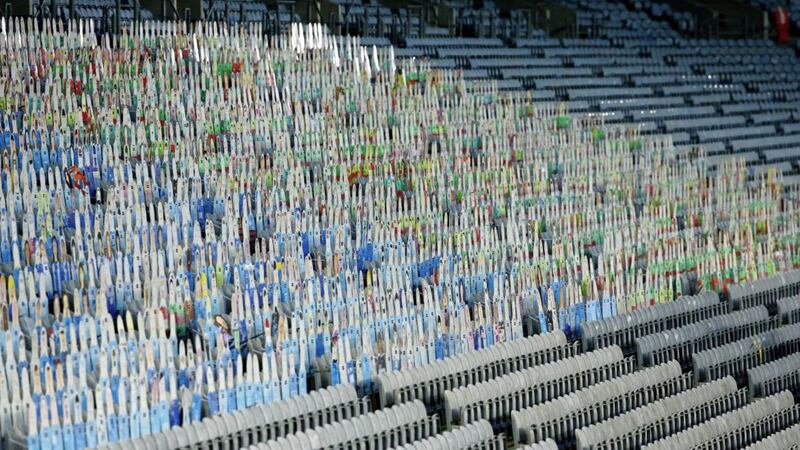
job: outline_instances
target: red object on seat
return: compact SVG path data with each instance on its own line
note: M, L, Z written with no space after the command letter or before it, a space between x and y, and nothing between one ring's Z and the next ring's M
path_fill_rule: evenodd
M787 43L789 38L790 24L790 17L789 13L785 8L781 7L776 7L773 12L773 19L775 23L777 34L777 41L783 44Z

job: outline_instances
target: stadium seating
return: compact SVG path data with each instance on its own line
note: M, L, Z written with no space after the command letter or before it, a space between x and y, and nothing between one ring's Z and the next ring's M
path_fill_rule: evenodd
M800 68L800 62L790 49L777 46L766 40L737 40L733 46L725 39L686 39L671 29L663 17L683 31L690 31L695 25L691 16L673 11L664 3L636 1L634 13L619 3L564 0L564 4L577 11L579 30L584 29L594 39L519 38L507 46L501 40L486 38L409 38L405 42L407 52L422 48L430 50L414 56L435 59L458 57L467 62L463 69L481 69L466 77L472 84L495 78L499 89L534 89L540 98L570 102L573 111L614 113L614 121L624 123L646 120L655 124L641 130L646 133L675 133L677 143L714 147L721 144L724 154L748 154L748 144L777 133L769 124L788 127L782 141L749 163L757 165L800 161L800 151L794 140L794 113L800 106L793 99L800 89L794 81ZM786 166L786 180L793 182L798 171L792 166ZM728 120L738 114L744 122L733 124Z
M793 198L800 173L800 85L794 80L800 68L793 50L762 40L687 40L674 29L693 29L692 18L663 3L559 0L577 12L577 39L519 32L527 15L503 13L492 1L459 12L462 23L476 23L475 38L431 31L411 9L349 1L345 29L382 35L382 21L399 16L419 31L398 36L334 37L328 27L295 23L266 35L265 13L293 18L290 8L269 11L263 4L238 1L221 22L124 24L120 36L105 35L94 21L2 20L0 31L0 369L0 448L329 449L454 448L709 448L783 445L797 436L800 331L800 204Z

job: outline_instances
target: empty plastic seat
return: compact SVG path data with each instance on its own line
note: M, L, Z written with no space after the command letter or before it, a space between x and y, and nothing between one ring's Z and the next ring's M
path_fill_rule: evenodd
M687 144L691 141L691 137L689 133L687 132L675 132L673 133L672 134L672 139L674 144L678 145L683 144Z
M488 68L495 67L499 68L508 67L557 67L562 65L560 58L474 58L470 60L470 67L475 68Z
M618 345L624 348L631 347L639 337L703 320L727 312L727 306L719 302L717 295L712 292L704 292L694 296L685 296L673 302L654 305L650 307L587 323L583 326L582 346L585 351L610 345Z
M614 110L627 110L657 107L673 107L685 104L683 98L679 97L643 97L641 98L632 98L606 99L600 100L598 104L601 111Z
M793 135L774 136L763 138L741 139L731 141L731 145L734 151L746 150L753 149L762 150L774 148L785 148L790 147L794 149L800 148L800 134Z
M575 431L575 448L579 450L623 448L637 448L691 427L723 413L740 408L747 403L747 393L743 390L737 390L736 382L730 376L713 382L704 384L668 397L643 405L625 413L579 429Z
M800 296L792 296L779 299L776 304L778 316L784 324L796 323L800 322Z
M423 48L411 47L404 48L398 48L394 49L396 57L409 58L415 57L417 58L421 58L425 56L425 51Z
M612 65L614 64L614 58L607 56L576 56L571 58L574 65L580 67L602 67Z
M785 134L791 134L800 133L800 122L794 122L790 123L785 123L781 125L781 128Z
M391 41L386 37L374 36L361 36L359 38L361 45L366 46L371 46L386 47L391 45Z
M800 442L800 424L795 424L795 425L770 435L746 447L745 450L783 450L787 449L796 450Z
M555 90L532 90L531 94L534 100L542 100L553 101L556 99Z
M337 448L390 448L402 446L410 442L424 439L437 433L437 416L427 416L424 405L417 400L341 421L327 424L321 427L290 435L278 440L270 441L265 444L266 448L276 448L306 450Z
M646 96L653 95L653 89L648 87L625 88L619 87L621 88L576 88L567 90L570 99L604 99L630 97Z
M661 85L673 83L676 81L677 77L676 75L641 75L632 77L634 85L639 86L648 86Z
M543 48L543 54L547 57L553 57L570 56L574 57L579 56L591 56L589 57L604 56L616 58L623 56L634 56L638 55L638 49L632 49L610 48L594 47L571 47Z
M557 443L551 439L547 439L547 440L523 446L515 447L519 450L559 450Z
M749 392L752 397L765 397L786 390L797 392L800 387L800 354L796 353L750 369L747 372Z
M702 106L690 107L663 108L656 108L633 111L632 115L634 120L653 120L673 118L695 117L710 116L715 114L715 109L711 106Z
M752 114L751 117L754 123L758 124L769 123L777 123L790 120L792 116L791 112L786 111L784 112L770 113L766 113Z
M588 100L573 100L568 103L570 112L588 112L591 106ZM613 116L607 116L605 121L609 123L614 122Z
M512 411L543 402L596 383L630 373L633 368L631 359L624 359L619 347L614 346L578 355L574 357L515 372L484 382L449 390L444 393L444 422L449 425L462 424L481 419L486 419L493 423L505 420L509 417Z
M800 350L800 324L793 324L778 328L728 344L696 353L692 357L692 366L696 382L700 382L712 380L727 376L741 377L749 369L787 354Z
M730 101L731 97L730 93L725 92L723 93L701 94L692 95L690 98L690 103L694 105L715 104L723 103Z
M377 381L380 405L385 406L417 399L422 400L427 404L438 404L445 391L469 384L483 382L506 374L574 355L575 348L567 343L566 337L562 331L558 330L544 335L537 335L469 353L448 358L423 366L392 373L385 373L378 376Z
M478 38L456 37L415 38L406 38L406 47L454 47L458 48L473 47L503 47L503 40L496 38Z
M522 68L509 68L501 70L505 78L520 78L533 77L534 79L547 78L578 77L593 77L594 73L590 68L568 67L526 67Z
M738 139L743 137L764 136L774 135L776 131L774 125L766 125L762 126L750 126L709 130L701 130L697 132L698 138L700 142L704 142L718 140L723 140L727 141L733 139Z
M666 120L664 123L667 131L675 131L693 129L697 130L707 128L713 129L732 126L745 124L746 120L744 116L728 116L726 117L713 117L689 119Z
M798 153L800 150L800 148L783 148L781 149L764 149L760 152L762 153L765 161L770 164L777 164L781 162L793 161L798 160Z
M437 49L438 58L453 58L457 57L478 58L490 58L505 57L509 58L520 57L530 57L531 53L530 49L518 48L475 48L470 47L466 48L441 48Z
M747 283L731 286L729 290L729 296L731 305L733 309L743 309L758 305L773 306L782 298L800 295L800 270L793 270L784 273L780 273L769 277Z
M691 387L691 378L689 374L682 374L679 364L672 362L599 383L544 403L516 411L511 412L512 431L515 443L529 443L551 438L558 442L573 440L575 429L599 422L661 398L675 394Z
M467 69L462 71L463 77L465 80L469 80L484 79L489 78L489 75L486 69Z
M757 112L762 110L763 106L759 103L736 103L732 104L725 104L720 106L724 115L733 114L752 112Z
M739 448L756 441L795 422L797 418L798 410L790 392L783 392L773 396L755 401L741 408L713 418L691 428L672 435L643 447L647 450L686 449L695 448L712 443L719 439L723 439L730 443L732 448Z
M560 40L556 38L538 37L540 38L516 39L514 44L518 47L533 47L537 48L548 47L556 47L560 45Z
M495 435L491 425L488 421L481 420L466 425L460 426L448 431L429 437L425 439L412 442L398 448L398 450L439 450L462 449L468 448L473 449L483 449L490 450L492 449L503 450L503 434Z
M621 79L616 77L599 77L595 78L583 77L578 78L567 77L563 78L557 78L536 80L535 85L537 89L563 88L576 87L597 87L620 86L623 84Z
M642 74L647 73L644 66L624 66L620 67L605 67L601 69L604 75L629 75Z
M689 360L693 354L724 344L766 331L776 322L770 318L766 307L760 305L745 310L717 316L700 322L690 324L677 328L671 328L665 331L644 336L636 339L638 365L647 367L672 360L676 360L682 363Z
M680 95L704 93L729 92L744 91L744 86L736 84L682 84L684 85L666 86L662 88L665 95Z
M449 58L440 58L436 59L430 59L430 67L433 68L447 69L451 69L451 70L456 68L456 63L455 59Z

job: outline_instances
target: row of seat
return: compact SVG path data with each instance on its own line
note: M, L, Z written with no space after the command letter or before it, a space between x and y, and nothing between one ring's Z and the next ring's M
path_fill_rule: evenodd
M515 372L484 382L458 388L444 392L444 423L448 426L467 423L480 419L486 419L493 423L508 419L512 411L552 399L604 380L608 380L634 371L634 362L632 358L624 358L621 348L613 346L581 354L576 356Z
M797 450L800 446L800 424L798 424L772 434L746 447L745 450L784 450L788 449L793 450Z
M610 88L573 88L567 89L567 94L570 100L581 99L619 98L651 96L655 93L651 87L612 87Z
M795 102L782 102L760 101L756 101L754 102L750 102L727 104L720 105L720 108L723 114L736 114L745 113L758 114L762 112L785 111L793 111L797 110L798 106Z
M772 49L776 48L775 43L769 40L758 38L727 39L723 38L700 38L677 36L673 38L662 39L658 41L662 45L651 45L656 41L643 37L640 41L654 47L658 47L658 50L682 52L684 54L691 54L695 53L699 50L706 50L710 48L717 49L721 51L731 51L735 52L742 49L746 50L750 55L755 50L761 51L767 49Z
M643 336L693 323L719 315L727 311L727 307L719 301L718 295L707 290L697 295L683 297L676 301L662 304L657 304L647 308L636 310L584 324L582 331L581 341L583 350L590 350L611 345L618 345L624 348L633 346L638 338Z
M525 67L560 67L563 61L559 58L492 58L470 59L470 67L475 68L502 68Z
M557 443L551 439L548 440L524 446L518 447L518 449L523 450L559 450Z
M760 305L755 307L718 316L702 321L644 336L636 339L636 348L639 367L648 367L672 360L676 360L683 363L691 359L693 354L757 334L767 331L776 325L776 321L770 317L766 307Z
M790 135L773 136L758 138L752 138L732 140L731 146L735 152L754 149L762 151L770 149L790 148L796 152L800 147L800 134L794 134Z
M745 117L741 115L734 115L722 117L710 117L691 119L679 119L667 120L664 122L666 130L670 132L693 129L697 130L710 129L714 131L719 131L725 127L730 127L740 125L744 125L746 121ZM698 134L702 132L698 130Z
M406 46L411 47L427 47L444 48L451 47L455 48L462 47L482 47L489 48L504 47L503 41L498 38L469 38L448 37L444 38L406 38Z
M697 133L698 139L700 143L711 141L728 141L732 139L738 139L743 137L762 136L768 136L776 134L776 127L772 125L766 125L764 126L749 126L726 128L711 130L698 130Z
M696 448L740 448L761 438L765 437L790 425L795 425L800 418L800 406L795 405L793 397L787 390L769 397L757 400L740 408L710 419L700 424L647 445L641 448L648 450L685 449Z
M562 78L551 78L538 80L534 82L536 89L561 88L599 87L618 87L623 86L623 79L616 77L590 78L579 77L566 77Z
M542 54L546 57L562 57L567 56L571 57L582 56L610 56L614 57L625 56L640 56L639 50L634 48L606 48L594 46L572 46L565 42L566 47L544 48Z
M362 448L367 449L387 449L401 447L409 443L420 441L437 434L439 419L435 416L428 416L424 404L418 400L390 407L342 421L332 423L277 439L248 446L248 450L301 450Z
M436 52L439 58L454 58L458 57L471 58L481 55L487 55L490 53L484 53L483 49L463 48L438 48ZM531 49L523 48L492 48L490 54L494 57L505 57L509 58L520 57L529 57L534 55Z
M800 386L800 354L791 354L784 357L762 365L757 366L748 370L747 373L749 392L752 397L761 397L771 395L784 390L796 391Z
M674 361L592 385L583 389L538 405L511 412L511 418L514 442L529 443L551 438L559 442L572 440L576 429L616 416L632 409L691 388L692 380L689 374L683 374L679 365Z
M800 270L794 270L782 274L778 274L751 282L746 284L734 285L729 288L729 300L733 309L739 310L759 305L762 305L770 307L777 304L778 300L800 295ZM787 304L792 304L792 300L786 300Z
M800 322L800 295L796 295L791 297L787 297L780 299L776 302L778 316L784 324L795 323Z
M480 420L444 432L420 441L409 443L397 448L397 450L460 450L464 449L487 450L503 450L505 447L503 433L495 435L491 425L488 421Z
M427 404L438 403L446 391L470 384L480 383L520 370L565 358L574 357L577 348L568 342L565 334L559 329L543 335L536 335L487 348L446 358L427 365L407 369L402 371L382 374L377 377L377 389L380 406L383 407L412 400L422 400Z
M632 112L632 117L635 122L646 120L663 120L671 118L679 118L698 117L709 116L715 114L715 107L707 105L705 106L699 106L671 107L655 109L651 109L637 110Z
M500 70L504 78L527 78L531 77L540 81L547 79L566 77L593 77L593 69L584 67L529 67L525 68L505 68ZM538 84L536 89L539 89Z
M720 92L722 93L698 94L689 97L689 103L693 105L714 104L724 103L731 101L732 93L726 92ZM721 117L717 119L723 119L727 117Z
M779 112L767 112L761 113L751 114L751 120L756 124L773 123L777 123L779 124L785 122L790 121L793 115L793 113L789 111L783 111Z
M629 110L659 107L672 107L685 104L681 97L636 97L632 98L625 98L610 100L600 100L598 104L600 111L623 110Z
M700 385L673 395L633 409L623 414L575 430L575 446L577 450L623 448L638 448L654 441L689 428L718 415L740 408L746 404L747 396L745 390L738 390L734 378L728 377L716 381Z
M800 324L793 324L784 326L714 348L699 352L692 355L692 366L696 382L704 382L730 375L736 377L742 376L749 369L800 350Z

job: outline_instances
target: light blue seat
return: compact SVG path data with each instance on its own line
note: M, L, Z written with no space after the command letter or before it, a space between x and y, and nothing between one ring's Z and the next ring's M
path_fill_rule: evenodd
M726 93L702 94L694 95L690 97L690 103L694 105L712 104L716 104L728 102L731 100L731 93L724 92Z
M792 135L774 136L763 138L759 138L743 139L731 141L731 145L734 151L747 150L753 149L758 150L792 148L794 152L800 151L800 134L794 134Z
M712 130L701 130L697 132L698 138L701 142L716 140L729 140L753 137L758 136L767 136L774 135L776 132L774 125L765 125L763 126L751 126L731 128L727 128Z
M599 103L599 108L604 111L611 110L623 110L640 109L658 107L676 107L684 104L682 97L640 97L638 98L630 98L607 100L601 100Z
M632 112L635 121L644 120L654 120L672 118L682 118L695 117L710 116L715 113L715 109L710 106L699 106L693 107L686 106L686 107L666 108L637 110Z
M753 122L757 124L770 123L774 123L783 122L791 119L792 113L787 111L788 112L766 113L762 113L750 115Z
M537 48L548 47L557 47L560 45L560 41L556 38L550 38L541 37L537 38L518 39L514 41L516 47L533 47Z
M495 67L499 68L506 67L557 67L561 66L561 60L556 58L476 58L470 60L470 66L474 68L488 68Z
M555 88L561 87L565 88L574 87L605 87L622 86L622 79L615 77L581 77L577 78L571 77L566 78L554 78L538 80L535 83L536 88L540 89Z
M602 99L630 97L653 95L653 89L648 87L621 87L619 88L588 88L568 89L568 95L570 99L587 99L591 98Z
M722 117L717 116L713 117L687 119L665 120L665 127L668 132L692 129L712 129L739 125L743 125L746 121L744 116L724 116Z

